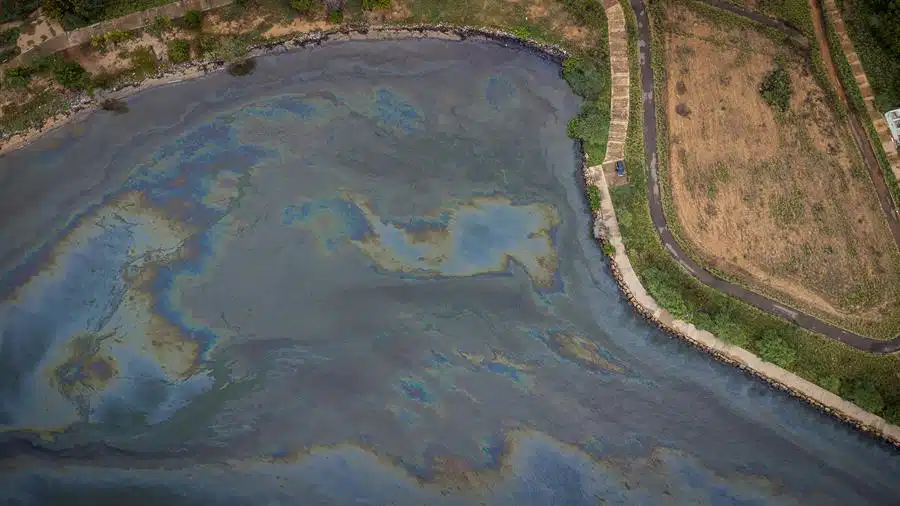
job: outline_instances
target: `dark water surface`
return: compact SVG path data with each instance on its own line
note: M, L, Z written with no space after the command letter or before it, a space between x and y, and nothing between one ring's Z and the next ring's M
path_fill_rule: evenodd
M752 505L775 504L850 505L900 504L900 460L896 451L662 334L638 317L622 299L589 232L576 151L564 128L579 106L553 64L528 54L477 41L346 42L262 59L251 77L216 75L134 96L125 115L98 114L0 159L0 258L4 301L0 313L0 504L175 505L463 504L518 505L668 504Z

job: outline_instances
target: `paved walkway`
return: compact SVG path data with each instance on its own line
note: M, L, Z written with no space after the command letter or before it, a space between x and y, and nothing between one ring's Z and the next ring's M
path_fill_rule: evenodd
M603 237L614 249L612 267L627 297L639 312L660 323L663 327L726 361L730 362L802 395L809 401L832 411L862 427L875 432L896 443L900 442L900 428L823 388L771 363L766 362L747 350L728 344L706 331L698 329L690 323L672 318L646 291L632 267L624 247L604 172L596 171L596 183L601 195L601 205L596 214L594 233L599 238ZM645 154L655 153L656 139L656 129L651 60L649 52L650 44L649 21L642 0L630 0L638 21L641 57L641 81L644 94ZM666 247L677 259L686 257L672 240ZM658 184L656 180L656 163L655 154L647 157L654 184ZM657 209L662 213L658 200L651 197L651 210L655 200ZM654 224L657 218L660 214L654 214ZM665 231L670 240L672 235Z
M654 96L654 82L650 51L651 40L649 19L642 0L629 0L637 16L641 73L641 85L644 99L643 106L644 139L646 163L649 170L649 204L652 221L659 234L662 244L682 267L704 284L741 300L767 313L792 322L805 329L844 343L860 350L878 354L900 352L900 336L890 340L879 340L858 334L825 322L820 319L719 278L706 270L683 251L668 227L662 201L656 155L657 137L656 108ZM768 20L765 24L772 26L784 26L784 24L719 0L702 0L707 3L756 20L760 18Z

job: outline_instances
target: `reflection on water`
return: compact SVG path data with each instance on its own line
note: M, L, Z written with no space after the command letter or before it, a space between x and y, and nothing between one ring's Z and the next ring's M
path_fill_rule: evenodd
M3 170L25 166L0 192L5 218L0 223L0 257L5 263L0 311L0 466L0 499L10 504L264 504L890 504L897 496L895 452L664 336L638 319L622 300L590 238L572 142L565 138L565 122L578 108L554 66L531 55L478 43L402 42L339 44L260 60L256 74L237 80L223 74L133 97L127 115L98 116L81 125L77 138L65 129L0 161Z

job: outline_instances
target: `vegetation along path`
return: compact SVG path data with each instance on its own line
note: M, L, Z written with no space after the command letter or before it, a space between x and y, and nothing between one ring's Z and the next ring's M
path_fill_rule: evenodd
M653 92L654 82L650 51L651 47L650 21L643 0L629 0L637 18L640 56L641 85L644 104L643 113L645 157L649 173L649 203L652 220L664 246L681 266L703 283L775 316L786 319L805 329L844 343L860 350L881 354L900 351L900 336L887 341L869 338L833 325L798 310L787 307L764 296L716 277L702 267L684 252L667 226L660 188L656 150L657 140L656 106ZM703 0L709 4L776 28L791 31L787 35L792 36L800 34L780 22L718 0ZM896 240L899 232L897 220L888 207L887 214ZM880 196L887 190L881 178L872 176ZM859 145L861 139L856 129L860 126L854 123L854 135ZM863 141L864 146L871 151L871 146ZM866 156L867 166L871 160Z

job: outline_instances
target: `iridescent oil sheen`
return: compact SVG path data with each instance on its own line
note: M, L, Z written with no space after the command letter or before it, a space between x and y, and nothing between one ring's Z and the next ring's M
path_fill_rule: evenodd
M128 115L94 115L0 159L0 293L0 504L398 504L402 505L789 504L833 505L897 504L898 453L775 390L668 337L637 317L621 296L593 239L579 175L580 159L565 126L579 106L553 64L532 54L484 42L417 41L342 43L260 59L254 74L239 79L223 73L130 97Z

